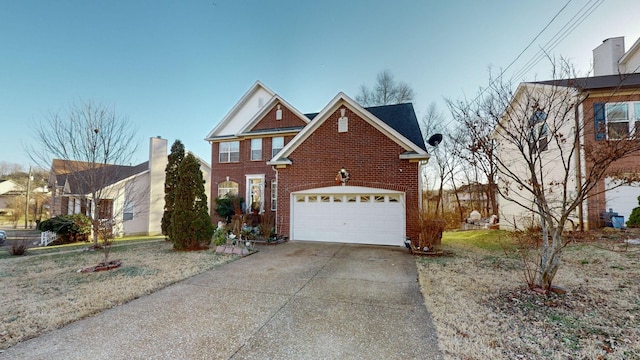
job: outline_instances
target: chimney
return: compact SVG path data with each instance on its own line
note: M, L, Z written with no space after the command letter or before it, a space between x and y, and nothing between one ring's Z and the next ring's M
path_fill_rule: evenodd
M620 72L618 67L619 61L625 52L624 36L616 37L604 40L602 44L593 50L593 60L594 76L616 75Z
M156 235L161 234L161 221L164 210L164 193L165 171L168 161L168 154L167 152L168 144L167 140L159 136L150 138L149 159L149 180L148 189L149 193L148 198L149 202L148 219L148 235Z

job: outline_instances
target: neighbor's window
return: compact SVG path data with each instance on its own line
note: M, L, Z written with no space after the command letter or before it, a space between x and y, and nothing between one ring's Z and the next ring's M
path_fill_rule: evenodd
M548 134L547 115L543 110L538 109L529 119L530 132L529 137L530 146L534 147L536 151L540 152L548 150Z
M608 103L605 105L605 109L607 129L607 138L611 140L622 139L634 135L636 129L640 129L640 102L625 102L621 103Z
M239 194L238 193L238 184L237 182L229 181L225 181L218 184L218 197L223 197L228 194L235 195Z
M253 138L255 139L251 139L251 160L254 161L261 160L262 158L262 139L260 138Z
M112 219L113 211L113 200L111 199L100 199L98 202L98 218L101 220L108 220Z
M232 141L228 142L219 142L219 163L238 162L239 160L239 141Z
M274 210L274 212L277 208L277 182L274 178L271 182L271 210Z
M284 137L273 137L272 140L272 158L283 148L284 144Z
M134 214L134 202L128 199L125 203L123 211L123 221L132 220L133 220Z

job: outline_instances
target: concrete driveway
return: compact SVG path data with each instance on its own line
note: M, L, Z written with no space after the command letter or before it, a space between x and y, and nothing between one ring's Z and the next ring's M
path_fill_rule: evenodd
M276 246L263 246L258 253L199 275L144 297L15 346L0 354L0 359L418 359L441 359L434 329L420 292L414 259L403 249L398 248L324 243L290 242Z

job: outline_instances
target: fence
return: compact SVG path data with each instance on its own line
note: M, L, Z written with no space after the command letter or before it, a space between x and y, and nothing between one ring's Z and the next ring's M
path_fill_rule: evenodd
M49 244L57 239L57 235L55 232L49 231L45 231L41 233L40 238L40 246L48 246Z

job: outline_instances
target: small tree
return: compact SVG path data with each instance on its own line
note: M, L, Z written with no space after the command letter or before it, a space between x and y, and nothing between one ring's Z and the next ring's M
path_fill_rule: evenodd
M197 250L207 248L211 240L212 235L215 230L208 213L207 204L207 198L204 187L205 183L202 174L198 160L191 154L187 154L178 167L177 180L175 191L175 198L174 209L169 227L169 235L175 250Z
M67 175L69 181L77 185L81 201L87 206L87 214L92 221L93 247L99 248L99 235L105 223L114 219L118 214L113 213L113 200L120 195L121 187L113 186L114 179L122 179L130 173L130 167L118 164L130 164L137 150L136 131L130 120L118 114L114 107L90 101L80 101L70 105L65 112L50 113L41 121L33 125L34 144L25 148L31 159L42 167L48 167L56 159L63 161L65 168L60 170ZM145 199L138 194L127 194L129 202L141 202Z
M170 153L168 156L168 162L165 170L166 174L165 179L165 202L164 211L161 223L162 234L168 237L169 233L169 229L174 208L175 200L175 191L177 186L178 170L180 164L185 156L185 148L180 140L176 140L172 146Z
M539 257L534 282L528 285L550 289L561 262L564 248L570 239L564 236L565 227L574 215L574 210L583 206L584 201L604 192L598 186L605 177L613 174L612 164L640 151L640 142L637 135L630 134L621 139L609 141L581 142L587 135L594 136L588 129L594 129L595 118L593 112L585 110L582 122L577 116L589 93L580 90L590 78L577 78L572 67L565 60L554 64L552 81L521 84L516 91L512 92L512 83L499 79L493 80L481 103L484 108L483 113L490 117L495 126L493 137L498 143L499 154L493 158L494 166L498 169L499 191L502 197L525 211L536 216L542 233L539 249ZM582 156L591 166L583 170L575 165L581 161ZM628 184L636 180L632 176L620 179L620 185Z

